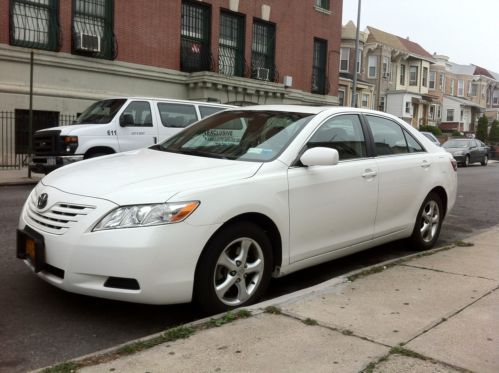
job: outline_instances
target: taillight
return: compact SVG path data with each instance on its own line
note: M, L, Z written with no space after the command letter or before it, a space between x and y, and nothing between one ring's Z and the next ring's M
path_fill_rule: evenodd
M457 162L456 160L452 158L450 161L453 169L457 172Z

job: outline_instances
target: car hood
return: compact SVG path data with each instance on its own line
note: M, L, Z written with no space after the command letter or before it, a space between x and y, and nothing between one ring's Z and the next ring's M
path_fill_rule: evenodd
M253 176L263 164L258 162L247 162L209 158L164 152L148 149L141 149L134 151L115 154L74 163L56 170L42 179L42 183L68 193L109 200L120 205L165 202L179 192L188 190L219 185Z
M76 131L76 135L80 135L85 134L86 131L89 131L94 134L95 128L104 128L107 124L70 124L72 125L45 128L36 132L38 133L42 133L46 131L51 131L56 130L60 131L60 136L66 136L74 134Z

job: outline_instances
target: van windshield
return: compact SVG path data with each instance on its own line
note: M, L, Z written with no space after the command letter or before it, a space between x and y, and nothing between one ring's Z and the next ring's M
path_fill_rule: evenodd
M126 101L126 99L111 99L109 100L105 100L99 101L93 104L89 107L77 118L73 124L105 124L109 123L113 119L116 114Z

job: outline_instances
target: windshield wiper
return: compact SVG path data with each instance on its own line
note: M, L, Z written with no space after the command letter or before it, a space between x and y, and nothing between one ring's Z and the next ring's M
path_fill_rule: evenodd
M200 151L201 150L191 149L180 149L176 152L183 154L197 156L212 158L228 159L227 157L221 154L212 153Z

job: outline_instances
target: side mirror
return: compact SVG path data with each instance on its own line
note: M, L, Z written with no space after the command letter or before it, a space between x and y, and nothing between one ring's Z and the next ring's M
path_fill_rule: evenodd
M121 127L132 126L135 124L134 121L133 115L131 114L122 114L120 118L120 125Z
M339 152L335 149L323 147L316 147L306 150L300 158L301 163L306 166L327 166L334 165L338 164L339 160Z

